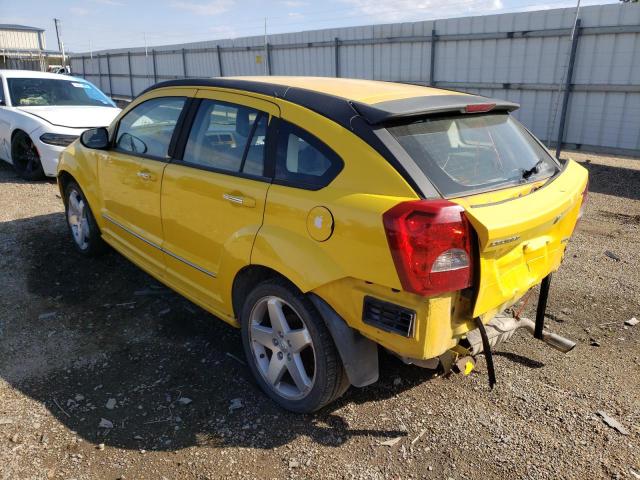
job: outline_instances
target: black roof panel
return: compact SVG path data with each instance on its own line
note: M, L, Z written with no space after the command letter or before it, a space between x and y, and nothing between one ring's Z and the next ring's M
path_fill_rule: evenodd
M282 99L303 106L339 123L347 128L351 129L351 122L354 117L360 117L371 125L379 125L396 120L446 112L463 112L466 106L472 104L495 104L493 110L510 111L517 109L519 104L475 95L464 95L450 94L422 96L370 104L354 101L341 97L313 90L260 81L230 78L214 78L206 79L190 78L188 79L172 80L158 83L145 90L141 94L160 88L169 87L204 87L227 88L262 94Z

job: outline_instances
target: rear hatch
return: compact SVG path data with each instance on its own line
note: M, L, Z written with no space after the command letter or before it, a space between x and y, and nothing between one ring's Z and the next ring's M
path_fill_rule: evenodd
M558 176L530 193L520 192L513 198L492 202L485 196L459 198L454 201L464 207L466 215L478 235L479 261L478 292L473 313L474 317L495 310L501 310L511 304L550 273L558 269L567 243L579 217L583 193L586 186L587 170L571 160Z
M474 286L477 294L472 316L490 315L510 305L560 265L566 245L579 217L587 180L587 171L572 160L561 166L531 134L506 113L485 113L469 115L458 114L424 118L387 128L444 198L461 205L477 236L477 256Z

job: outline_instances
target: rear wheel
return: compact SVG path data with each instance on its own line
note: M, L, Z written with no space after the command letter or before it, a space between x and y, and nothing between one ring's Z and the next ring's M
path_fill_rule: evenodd
M36 180L44 178L44 172L41 163L39 154L35 146L29 136L25 132L19 131L13 137L11 148L11 154L13 167L20 177L27 180Z
M302 413L318 410L338 397L347 389L346 375L332 338L324 322L311 302L291 285L281 280L267 280L256 287L247 297L241 314L243 347L251 370L257 382L267 395L285 409Z
M70 181L66 187L65 192L65 210L67 222L76 250L86 256L94 256L103 253L106 249L106 243L102 240L100 232L94 217L91 211L88 203L81 189L74 181Z

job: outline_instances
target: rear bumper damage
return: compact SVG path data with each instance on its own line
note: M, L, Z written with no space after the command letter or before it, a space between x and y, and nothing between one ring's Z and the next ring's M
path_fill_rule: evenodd
M468 332L465 341L436 358L422 360L400 357L403 362L427 369L438 370L445 374L453 370L468 375L475 367L475 357L483 352L486 356L490 387L495 383L495 375L492 358L491 349L507 341L520 329L524 329L536 338L536 323L528 318L517 318L502 314L495 316L487 325L482 326L486 335L486 339L482 338L481 327ZM577 345L574 341L544 329L542 329L540 340L562 353L568 353Z
M535 322L527 318L516 318L503 315L494 317L485 327L490 346L494 347L510 339L517 330L523 328L533 335L535 332ZM571 340L543 329L541 340L562 353L569 353L577 344ZM484 351L480 330L476 329L471 331L467 334L468 348L470 354L474 356Z
M540 289L535 322L527 318L523 318L501 314L496 315L488 324L483 325L479 317L475 319L477 328L468 332L465 339L453 348L436 358L428 360L417 360L401 357L405 363L428 368L439 369L447 374L454 367L459 371L468 375L475 365L474 357L483 352L486 359L490 388L495 384L495 374L491 349L508 340L520 329L525 329L535 338L541 340L562 353L568 353L577 345L574 341L549 331L544 328L546 308L551 279L551 274L543 279Z
M384 347L387 351L399 358L405 363L447 374L452 370L468 374L474 369L476 356L482 353L485 357L490 386L495 383L495 374L491 350L512 337L517 330L524 329L535 338L564 353L571 351L577 344L573 341L544 329L546 307L551 280L550 274L541 282L535 322L527 318L498 313L485 326L479 317L465 323L467 332L451 337L453 341L438 354L421 358L415 358L410 354ZM324 300L314 293L310 293L309 297L324 320L333 339L351 384L355 386L362 387L377 381L379 373L377 348L379 343L366 337L357 330L349 326L341 316ZM426 335L438 335L438 328L433 331L426 331Z

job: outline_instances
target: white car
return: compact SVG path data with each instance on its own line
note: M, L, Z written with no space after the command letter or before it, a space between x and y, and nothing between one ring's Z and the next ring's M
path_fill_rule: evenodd
M27 180L33 180L48 176L56 176L59 154L85 130L89 128L108 126L120 111L111 99L92 84L84 79L49 73L15 70L0 70L0 158L12 164L19 175Z

